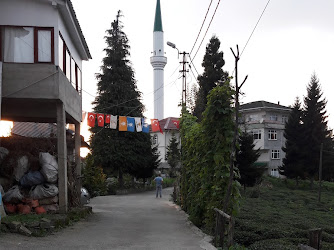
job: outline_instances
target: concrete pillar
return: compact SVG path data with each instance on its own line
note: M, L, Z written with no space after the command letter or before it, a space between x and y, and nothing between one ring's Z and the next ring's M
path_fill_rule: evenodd
M81 123L77 122L75 124L75 158L76 170L77 178L76 182L77 186L77 193L79 196L79 200L80 202L81 186L81 164L80 151L81 143L80 128L80 124Z
M66 133L66 120L64 104L60 102L57 105L57 133L58 165L58 177L59 199L59 208L61 213L66 213L68 210L68 200L67 177L67 156Z

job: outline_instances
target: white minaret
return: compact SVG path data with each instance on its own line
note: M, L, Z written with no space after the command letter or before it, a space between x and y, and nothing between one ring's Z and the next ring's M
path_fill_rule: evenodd
M167 59L164 55L164 35L162 27L162 20L161 15L160 0L157 0L155 18L154 24L153 39L153 55L150 59L153 68L154 74L154 118L159 119L159 120L164 119L164 68L167 63Z

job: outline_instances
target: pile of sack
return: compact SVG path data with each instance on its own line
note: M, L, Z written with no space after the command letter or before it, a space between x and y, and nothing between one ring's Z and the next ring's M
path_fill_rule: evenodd
M55 157L48 153L39 153L39 160L40 170L36 171L30 169L27 155L19 158L17 167L14 171L14 177L18 184L10 188L3 196L3 202L5 210L9 214L13 214L17 213L22 214L29 214L33 212L40 214L45 213L50 211L55 212L59 210L58 201L58 189L57 185L58 177L58 165Z

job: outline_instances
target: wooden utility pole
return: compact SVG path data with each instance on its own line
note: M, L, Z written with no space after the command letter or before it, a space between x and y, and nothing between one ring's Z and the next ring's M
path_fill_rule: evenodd
M224 203L223 208L223 212L228 213L228 209L231 196L232 185L234 177L234 164L235 160L236 144L238 140L239 136L238 134L239 120L239 98L240 90L243 85L247 79L248 75L245 78L240 86L239 87L238 80L238 62L240 59L239 47L236 44L237 50L237 54L235 54L232 48L230 48L235 58L235 125L232 144L231 147L230 158L229 179L227 191L225 195ZM221 230L225 231L225 219L223 216L223 220L222 225L223 229Z
M322 201L321 200L321 192L322 176L322 161L323 147L323 143L321 143L320 149L320 153L319 168L319 183L318 198L318 202Z

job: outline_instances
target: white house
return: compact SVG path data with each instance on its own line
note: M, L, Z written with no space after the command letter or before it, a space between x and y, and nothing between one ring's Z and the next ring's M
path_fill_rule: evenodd
M175 123L175 121L179 120L179 118L173 117L169 117L159 121L160 126L163 133L159 132L150 132L152 140L154 146L158 145L158 149L160 156L161 162L158 168L160 171L168 170L170 167L165 159L166 157L167 151L167 147L168 147L173 134L174 134L178 142L180 142L180 136L179 129Z
M282 150L282 148L285 144L284 131L286 122L288 118L291 108L276 104L264 101L257 101L255 102L247 103L240 106L240 111L242 123L242 129L254 135L253 136L255 145L255 149L260 149L260 156L256 164L266 167L269 175L277 177L281 177L277 169L282 165L282 160L285 156L285 154Z
M1 98L1 119L6 120L26 122L57 123L59 178L59 188L60 196L59 203L61 211L67 211L67 165L66 139L65 124L75 124L76 152L76 162L78 175L80 171L80 124L82 117L82 98L81 94L82 86L82 61L92 59L89 50L70 0L0 0L0 76Z

